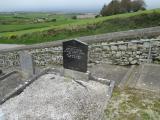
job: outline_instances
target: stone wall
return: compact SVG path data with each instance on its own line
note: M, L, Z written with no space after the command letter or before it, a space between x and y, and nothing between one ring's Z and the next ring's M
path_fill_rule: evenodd
M147 39L143 40L136 40L138 41L133 40L129 42L117 41L119 42L113 43L113 42L108 44L108 43L104 42L100 43L92 44L89 46L89 63L98 63L102 62L102 63L106 62L108 63L121 65L138 64L149 62L158 63L160 63L160 39L151 39L145 40ZM56 47L42 48L36 49L24 50L31 54L34 60L35 65L38 66L43 66L58 65L62 65L63 58L62 55L62 49L61 45ZM1 54L0 55L0 67L5 68L20 66L19 63L19 52L21 51L12 51Z
M103 62L101 63L107 62L113 64L121 65L125 65L147 63L160 63L160 39L146 39L142 40L133 40L129 42L118 41L117 43L113 43L113 42L108 44L108 43L103 42L99 44L94 45L94 44L90 46L90 52L89 56L90 60L89 62L91 63L95 62L96 63Z
M160 35L160 27L154 27L156 28L140 29L141 30L127 31L114 33L110 33L101 35L91 36L78 38L79 40L87 42L89 45L89 63L110 62L108 63L122 65L136 64L140 64L144 62L148 62L159 63L160 59L160 39L144 39L138 40L138 38L143 32L143 36L151 37ZM0 51L0 69L15 67L20 67L19 54L20 51L24 51L28 52L32 55L34 60L34 64L37 66L41 66L62 65L63 58L62 55L62 42L64 41L59 41L57 42L53 42L47 43L28 46L3 50ZM137 37L137 40L132 40Z
M60 66L62 63L62 59L63 61L62 54L62 47L60 46L56 46L58 47L54 47L44 48L46 47L42 48L36 49L23 50L31 54L33 58L34 62L35 65L38 66L46 66L59 64ZM18 51L11 51L5 52L0 54L0 68L5 68L16 67L20 67L20 59L19 61L20 56L19 55L22 50Z

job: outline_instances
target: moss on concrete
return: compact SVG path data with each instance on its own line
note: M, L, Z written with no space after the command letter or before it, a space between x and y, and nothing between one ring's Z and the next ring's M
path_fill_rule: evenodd
M160 98L159 93L148 91L138 89L128 88L123 89L115 88L113 92L113 95L105 111L107 120L159 120L160 118Z

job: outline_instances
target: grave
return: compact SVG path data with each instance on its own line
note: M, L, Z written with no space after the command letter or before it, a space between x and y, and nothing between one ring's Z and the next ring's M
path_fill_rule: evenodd
M25 77L29 78L33 76L35 72L33 62L32 56L27 52L26 51L22 51L19 53L20 59L20 64L22 72L25 74Z
M109 94L111 95L115 82L111 80L100 78L93 76L92 75L88 70L87 72L88 55L88 45L80 41L76 40L71 40L69 41L63 42L63 61L64 73L64 77L70 79L74 80L74 81L79 83L80 82L76 80L88 81L90 80L95 81L100 83L105 84L109 86Z
M65 68L64 71L64 76L67 77L72 78L78 80L88 80L89 72L87 71L88 55L88 46L87 44L77 40L69 40L71 41L67 41L63 42L63 67Z

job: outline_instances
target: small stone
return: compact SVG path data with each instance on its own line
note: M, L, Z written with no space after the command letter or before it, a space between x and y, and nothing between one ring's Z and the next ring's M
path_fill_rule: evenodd
M103 46L103 49L106 50L110 50L110 47L108 46Z
M118 49L117 46L111 46L111 50L117 50Z
M123 45L119 45L119 49L122 50L126 50L127 48L127 46Z
M134 60L130 62L132 65L137 64L138 61L136 60Z
M125 51L122 51L121 53L122 55L126 54Z
M137 51L138 56L140 54L142 53L139 51Z
M129 59L129 61L130 63L133 59L131 56Z
M102 51L102 49L100 48L95 48L95 51Z
M116 52L114 51L112 51L112 54L116 54Z
M149 48L150 47L150 43L148 42L147 42L142 45L146 48Z
M137 48L137 44L128 44L128 48L131 49L136 50Z
M136 58L140 58L140 56L138 55L136 55Z
M117 52L116 57L120 57L121 56L121 52Z
M132 55L132 52L126 52L130 55Z

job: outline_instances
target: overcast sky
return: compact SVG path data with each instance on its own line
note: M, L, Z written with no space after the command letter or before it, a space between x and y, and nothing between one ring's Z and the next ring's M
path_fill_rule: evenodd
M96 11L98 12L106 2L107 5L111 0L0 0L0 12L9 11L68 11L72 12L79 11ZM160 8L160 0L145 0L148 8L150 9L155 8Z

